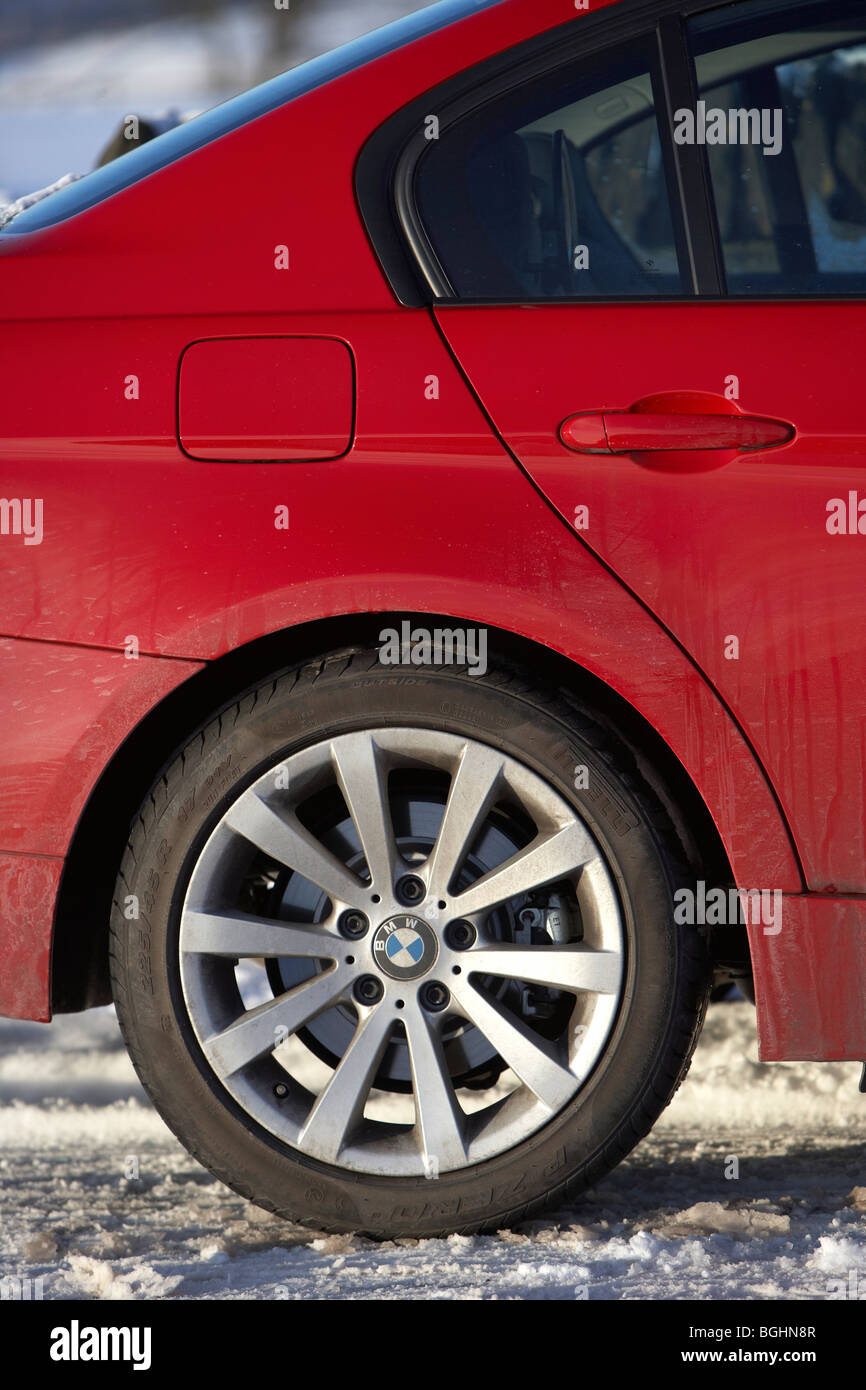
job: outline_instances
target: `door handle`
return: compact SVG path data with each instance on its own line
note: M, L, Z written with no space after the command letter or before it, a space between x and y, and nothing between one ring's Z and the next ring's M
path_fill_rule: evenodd
M772 419L734 414L692 414L621 411L576 414L561 425L560 438L566 446L579 453L615 455L648 452L680 452L714 450L737 451L756 451L779 447L793 439L796 431L789 423Z

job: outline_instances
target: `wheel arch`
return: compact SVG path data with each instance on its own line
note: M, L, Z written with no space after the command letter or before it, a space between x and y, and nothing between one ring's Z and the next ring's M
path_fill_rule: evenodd
M315 620L259 638L212 661L163 698L129 734L104 767L83 808L67 852L54 912L51 964L51 1012L72 1012L111 1002L108 968L108 924L113 890L130 823L155 780L201 727L260 683L294 665L359 645L377 645L382 626L397 626L406 620L453 627L466 620L445 614L403 612L360 613ZM583 702L630 748L641 776L665 805L689 864L709 881L734 883L731 865L721 837L702 794L672 748L635 707L578 662L542 644L502 628L486 625L489 661L504 661L531 675L533 679Z

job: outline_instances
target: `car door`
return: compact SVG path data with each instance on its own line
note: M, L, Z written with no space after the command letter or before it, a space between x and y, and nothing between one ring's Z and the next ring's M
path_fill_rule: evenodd
M866 536L866 395L862 383L866 321L866 5L747 0L684 19L666 7L612 44L600 21L570 53L564 44L543 72L514 72L441 116L441 133L415 165L411 209L414 244L433 292L436 320L499 434L574 532L635 594L690 654L730 708L763 762L794 834L811 889L866 890L864 771L866 767L866 633L862 598Z

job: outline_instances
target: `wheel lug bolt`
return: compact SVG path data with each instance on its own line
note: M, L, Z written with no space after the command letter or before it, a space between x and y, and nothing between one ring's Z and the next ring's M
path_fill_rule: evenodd
M422 1005L430 1011L434 1012L443 1010L450 1003L450 994L447 988L439 982L432 981L426 984L421 991L420 996Z
M466 920L459 919L449 924L446 933L446 941L454 950L466 950L474 944L477 934L475 927Z
M396 890L397 895L401 902L408 905L414 905L422 901L426 895L426 887L423 881L415 875L406 875L397 883Z
M384 991L382 983L375 977L371 975L361 976L354 986L354 996L361 1003L367 1005L375 1004L382 998Z
M274 1085L273 1090L275 1096L279 1099L284 1099L288 1094L288 1086L284 1083L281 1082Z
M343 936L350 939L359 939L365 935L369 925L368 920L364 914L355 910L349 910L342 913L339 919L338 928Z

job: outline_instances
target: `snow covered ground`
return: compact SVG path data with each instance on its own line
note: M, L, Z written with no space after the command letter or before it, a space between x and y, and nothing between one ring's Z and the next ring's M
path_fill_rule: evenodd
M751 1005L739 1003L713 1007L688 1079L654 1132L621 1167L585 1198L514 1230L492 1236L378 1244L360 1238L320 1236L270 1217L215 1181L174 1140L144 1096L122 1046L113 1010L61 1018L51 1026L0 1021L0 1277L42 1279L45 1299L652 1299L685 1300L866 1298L866 1096L859 1095L857 1064L758 1064Z

